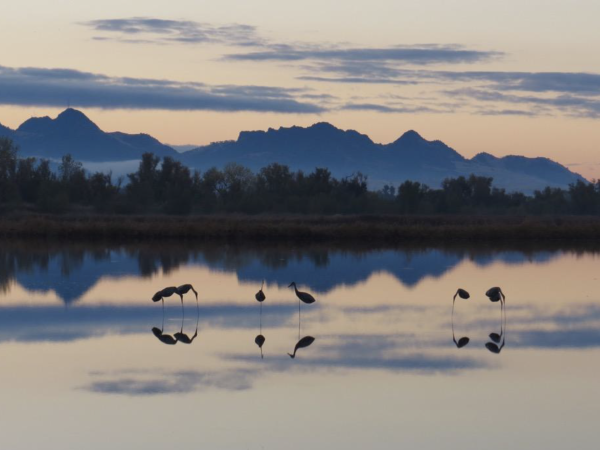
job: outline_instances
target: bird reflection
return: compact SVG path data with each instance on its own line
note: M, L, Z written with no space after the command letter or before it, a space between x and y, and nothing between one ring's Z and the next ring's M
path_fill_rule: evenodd
M182 320L181 331L177 333L174 334L175 339L179 342L181 342L185 344L192 344L192 343L197 336L198 335L199 315L199 309L197 309L197 318L196 327L194 335L190 338L187 334L183 333L184 316L182 314Z
M154 326L152 329L153 334L163 343L169 345L174 345L179 341L171 335L163 333L164 329L164 321L165 319L164 308L163 311L162 328L160 329Z
M311 336L305 336L297 342L294 349L293 354L288 353L288 354L292 359L295 358L297 350L308 347L309 346L315 341L315 338Z
M300 301L305 302L303 303L310 304L315 303L315 298L310 294L306 292L298 291L297 287L295 282L293 282L287 287L294 287L295 293L299 300L298 307L299 318L298 335L299 339L300 337L300 321L301 311L300 307L301 305Z
M266 338L261 334L260 334L256 336L255 341L255 342L260 349L261 353L261 360L263 357L263 352L262 348L266 340Z
M491 353L499 354L504 347L506 342L506 308L501 308L501 326L499 334L494 332L490 333L489 338L494 342L488 342L484 345Z
M259 348L261 353L261 360L263 357L263 346L266 340L265 336L262 333L262 303L266 298L262 290L262 285L261 290L254 296L259 302L260 307L259 314L259 333L256 337L254 341ZM264 280L263 283L264 286Z
M462 348L466 346L471 340L467 337L462 337L457 341L455 336L454 327L454 319L453 321L454 316L455 300L457 295L463 299L470 299L470 294L465 290L459 288L455 294L453 298L452 314L451 315L452 319L451 320L453 341L458 348Z

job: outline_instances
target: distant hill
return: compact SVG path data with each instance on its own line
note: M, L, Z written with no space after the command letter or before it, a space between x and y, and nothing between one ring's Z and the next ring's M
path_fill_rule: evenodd
M521 156L508 156L499 158L483 153L468 160L441 141L428 141L412 130L405 133L397 140L387 145L374 143L369 137L352 130L343 131L327 123L318 123L308 128L297 127L273 129L240 133L238 140L211 144L181 154L181 160L192 167L205 168L213 166L221 167L230 162L236 162L256 170L272 162L285 164L296 170L312 171L316 167L328 167L335 176L342 177L358 171L368 175L371 188L378 188L387 183L396 185L405 180L419 181L437 189L444 178L473 174L493 177L495 186L505 188L509 191L520 191L529 193L547 186L566 188L570 183L585 179L567 168L546 158L528 158Z
M101 166L119 172L118 162L138 160L144 152L152 152L162 157L171 156L194 168L205 170L212 166L221 167L232 161L257 171L271 163L286 164L294 170L312 171L317 167L327 167L337 177L344 177L360 171L368 176L371 190L387 184L397 185L406 180L419 181L437 189L445 178L472 174L493 177L495 186L527 193L550 186L565 188L571 183L585 179L565 167L546 158L528 158L521 156L496 157L487 153L481 153L471 159L466 159L455 150L438 140L432 141L426 140L415 131L408 131L391 144L377 144L365 135L353 130L341 130L328 123L318 123L306 128L296 127L241 132L237 140L214 143L181 153L145 134L106 133L79 111L69 108L53 119L48 117L28 119L16 131L0 125L0 135L14 139L21 148L21 155L59 159L67 152L82 162L107 163Z
M13 139L20 147L20 155L25 156L34 156L52 159L60 159L64 154L69 153L79 160L84 161L97 162L135 160L140 159L143 152L150 151L161 156L172 156L178 154L173 149L161 143L149 135L143 134L134 135L122 133L107 133L102 130L81 112L73 109L67 109L54 119L47 117L29 119L19 126L15 131L0 125L0 136L7 136Z

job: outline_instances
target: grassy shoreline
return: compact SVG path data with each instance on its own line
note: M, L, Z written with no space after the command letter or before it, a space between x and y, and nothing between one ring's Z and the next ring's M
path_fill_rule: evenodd
M494 216L265 216L222 215L218 216L188 216L184 217L162 216L44 215L24 214L0 216L0 237L76 239L127 239L142 240L146 239L241 240L313 241L348 241L378 243L397 243L418 240L446 241L451 240L515 240L524 241L547 240L600 240L600 217L516 217Z

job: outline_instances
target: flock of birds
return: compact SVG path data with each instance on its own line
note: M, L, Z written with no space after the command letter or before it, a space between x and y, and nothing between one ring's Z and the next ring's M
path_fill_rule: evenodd
M500 333L492 333L488 335L492 342L488 342L484 345L491 353L499 354L504 347L506 342L505 339L506 317L505 304L505 295L500 287L493 287L488 289L485 294L491 302L495 303L500 302L501 306L501 322ZM462 337L457 340L455 336L454 327L454 310L456 297L466 300L470 298L470 293L460 287L454 295L453 299L452 314L452 333L454 344L459 348L465 347L470 341L470 337Z
M162 301L163 311L164 312L164 299L176 294L180 297L183 313L183 296L191 290L195 294L199 319L198 294L191 284L185 284L178 287L173 286L165 288L155 293L151 300L154 302ZM178 342L189 344L197 337L198 327L198 320L195 333L191 338L183 332L183 314L182 321L181 331L172 335L164 334L164 314L163 315L163 324L161 329L154 327L152 330L154 335L163 343L169 345L174 345ZM260 330L259 335L255 337L255 342L261 350L261 358L263 357L262 348L267 339L262 333L262 303L266 300L266 296L264 292L264 280L260 289L255 295L255 299L259 302L261 309L260 318ZM293 287L298 300L299 316L299 334L300 334L300 312L301 302L308 304L316 303L315 299L310 293L299 291L295 282L292 282L288 287ZM296 344L292 353L287 353L292 359L296 357L296 353L299 349L309 347L316 339L311 336L306 336L300 339L299 335L299 341Z
M500 287L492 287L484 293L492 303L501 302L501 324L500 333L491 333L489 337L491 341L484 345L490 352L499 354L505 345L505 326L506 322L505 303L506 297ZM315 299L310 293L299 291L294 281L288 287L293 288L298 299L299 339L294 348L293 353L287 353L291 358L295 358L297 350L310 346L316 339L311 336L300 337L300 324L301 302L308 304L315 303ZM165 288L157 292L151 299L155 302L162 301L164 312L164 299L177 294L180 298L183 312L183 296L191 291L195 294L198 309L198 293L191 284L185 284L178 287L173 286ZM181 331L172 336L164 333L164 314L162 329L154 328L152 330L155 336L162 342L169 345L175 345L178 341L190 345L197 336L198 326L198 320L195 333L191 338L183 332L183 315ZM466 300L470 298L470 293L460 287L453 296L452 315L452 333L453 341L457 348L462 348L469 344L470 338L466 336L456 339L454 328L454 313L456 297ZM262 332L262 305L266 298L263 281L260 289L255 295L255 299L260 303L260 330L255 339L255 343L261 349L261 359L263 356L262 349L266 339Z

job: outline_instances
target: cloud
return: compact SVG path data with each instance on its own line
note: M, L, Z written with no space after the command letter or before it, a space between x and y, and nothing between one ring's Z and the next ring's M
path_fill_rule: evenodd
M95 393L136 396L151 396L167 394L182 394L209 389L221 389L231 391L239 391L251 388L253 379L257 371L245 369L217 372L181 371L170 372L166 371L124 371L111 374L97 373L89 373L95 380L82 388Z
M318 46L296 45L275 45L267 50L225 55L226 60L249 61L325 61L337 63L341 62L353 64L368 62L373 63L381 63L398 62L406 64L423 65L446 63L456 64L461 63L471 63L485 61L501 56L500 52L472 50L453 45L431 45L397 46L377 48L365 48L316 45Z
M421 113L434 113L447 112L445 111L438 110L424 106L391 106L382 104L368 103L350 103L343 106L341 109L345 110L362 111L373 111L383 113L404 113L408 114Z
M600 74L567 72L509 72L487 71L447 71L398 69L376 61L372 63L368 61L362 64L333 64L329 63L316 65L311 69L311 75L299 77L301 80L334 83L379 84L402 85L412 84L447 85L453 88L437 91L438 95L454 99L458 97L471 102L463 102L461 110L477 114L490 115L535 116L553 114L561 114L575 117L600 118ZM516 105L522 105L523 109L499 106L492 108L478 108L480 102ZM397 111L387 105L377 104L369 109L381 112L404 112L402 108ZM314 71L339 75L337 76L318 76L312 75ZM436 112L424 110L414 112Z
M94 40L113 40L128 43L141 43L164 44L183 43L187 44L214 43L238 46L256 46L265 43L258 35L254 26L239 24L216 25L184 20L171 20L143 17L133 17L131 18L105 19L88 21L79 24L104 34L100 36L95 36Z
M441 71L437 72L421 73L421 76L454 81L480 81L494 84L496 88L502 90L532 92L542 93L546 92L579 94L600 95L600 74L580 72L510 72L488 71L467 71L463 72Z
M368 370L382 370L394 372L416 372L425 374L454 373L459 371L480 369L489 367L485 362L474 358L453 355L449 356L442 356L429 351L434 347L439 347L441 342L424 340L412 334L378 335L355 335L344 334L333 336L318 336L316 343L308 348L299 349L295 364L291 364L288 356L274 357L261 361L261 365L267 365L272 371L283 371L292 370L298 366L301 370L355 369ZM233 361L255 363L257 358L246 355L234 354L223 357ZM322 339L330 343L326 344L321 343Z
M516 332L514 338L517 341L515 346L520 347L546 348L553 349L570 349L593 348L600 347L600 331L596 328L583 328L581 329L553 330L552 331L544 330L532 330Z
M165 80L115 77L67 69L21 68L11 68L0 66L0 104L30 106L52 106L61 107L68 103L76 107L92 107L108 109L144 109L214 111L228 112L245 111L307 114L324 112L324 108L315 104L298 100L294 97L299 94L299 90L278 87L219 85L212 86L200 83L187 83Z
M576 117L600 118L600 98L593 98L567 94L560 95L552 97L544 97L532 95L523 95L507 94L503 92L489 89L465 88L448 91L447 94L456 97L460 97L474 99L480 101L527 105L537 108L529 110L530 113L539 113L551 111L559 112Z
M158 347L162 345L155 337L151 330L153 326L161 326L163 318L161 306L149 302L147 306L80 306L69 308L66 314L64 307L52 306L18 307L7 306L0 309L0 344L7 342L66 342L98 338L111 334L129 335L136 334L145 336ZM239 305L231 303L205 304L200 305L198 326L200 337L203 329L209 326L222 328L253 329L257 326L256 305ZM269 326L277 327L287 323L297 312L293 305L274 303L269 308ZM180 324L181 312L179 305L166 306L166 319L175 318ZM184 331L193 333L196 324L195 313L186 319ZM166 327L165 333L172 333L180 330ZM191 307L195 310L195 306L185 306L186 310Z
M402 80L398 80L382 78L374 78L352 77L340 77L334 78L330 77L310 76L301 76L296 79L307 81L311 81L332 83L353 84L380 84L403 85L415 85L419 83L416 81Z
M500 91L513 91L539 93L571 94L600 96L600 74L581 72L525 72L503 71L453 71L415 70L393 67L380 61L364 61L359 64L355 62L349 63L329 62L313 66L307 67L313 74L297 77L304 80L338 83L400 84L415 84L449 82L456 83L464 82L473 87L473 82L480 82L479 87L491 88ZM344 75L336 77L327 77L314 75L315 71L321 73L332 73Z
M522 110L508 109L502 109L496 110L484 109L477 111L477 114L492 116L499 116L503 115L514 116L518 116L533 117L538 115L538 113L531 111Z

